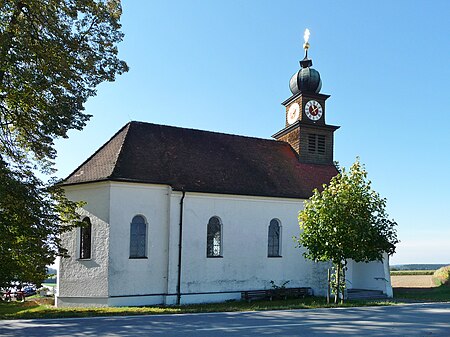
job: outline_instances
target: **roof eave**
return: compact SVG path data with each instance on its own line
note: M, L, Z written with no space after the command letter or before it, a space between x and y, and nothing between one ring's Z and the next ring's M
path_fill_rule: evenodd
M228 195L246 196L261 197L284 198L293 199L300 199L304 200L308 199L313 195L312 190L309 195L303 194L283 194L253 193L248 193L228 191L219 191L215 190L198 188L199 189L191 188L186 188L173 186L172 184L166 183L137 180L136 179L116 178L105 178L96 180L70 183L65 183L61 184L62 187L66 187L91 184L103 182L119 182L126 183L145 184L149 184L170 186L173 191L201 193Z

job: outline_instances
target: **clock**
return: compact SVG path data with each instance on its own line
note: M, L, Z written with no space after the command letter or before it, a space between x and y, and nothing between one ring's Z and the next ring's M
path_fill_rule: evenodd
M320 103L314 100L309 100L305 105L305 113L308 118L314 121L318 120L322 117L323 111L322 107Z
M289 108L287 115L287 118L288 124L293 124L298 119L300 112L300 107L298 103L293 103Z

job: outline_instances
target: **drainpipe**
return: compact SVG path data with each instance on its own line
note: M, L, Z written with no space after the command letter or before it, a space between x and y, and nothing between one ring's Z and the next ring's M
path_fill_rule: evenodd
M183 210L185 194L184 188L182 191L182 197L180 201L180 213L179 234L179 241L178 260L177 289L177 305L179 305L181 301L181 278L182 256L182 239L183 217Z

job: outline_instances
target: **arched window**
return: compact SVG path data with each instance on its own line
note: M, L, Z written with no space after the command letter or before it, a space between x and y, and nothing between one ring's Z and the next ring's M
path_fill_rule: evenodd
M130 227L130 258L146 258L147 225L143 216L138 215L133 218Z
M89 218L87 217L82 220L83 224L81 228L80 229L80 259L90 259L91 257L91 250L92 230L92 226Z
M281 232L281 228L279 220L275 219L271 219L268 231L268 257L280 257L280 250Z
M222 226L221 222L219 218L214 216L210 218L207 227L207 257L220 257L222 254Z

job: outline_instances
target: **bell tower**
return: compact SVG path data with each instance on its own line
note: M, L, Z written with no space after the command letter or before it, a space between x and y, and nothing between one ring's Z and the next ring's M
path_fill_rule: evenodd
M319 164L333 164L333 152L334 132L340 126L327 125L325 122L326 111L325 106L326 100L331 96L320 93L322 83L320 75L318 71L312 68L312 60L308 58L309 40L310 31L306 28L304 36L305 42L303 46L305 53L304 59L300 61L300 70L295 73L290 80L290 89L293 95L282 103L286 110L285 128L271 136L277 140L288 142L297 153L299 157L299 161L304 163Z

